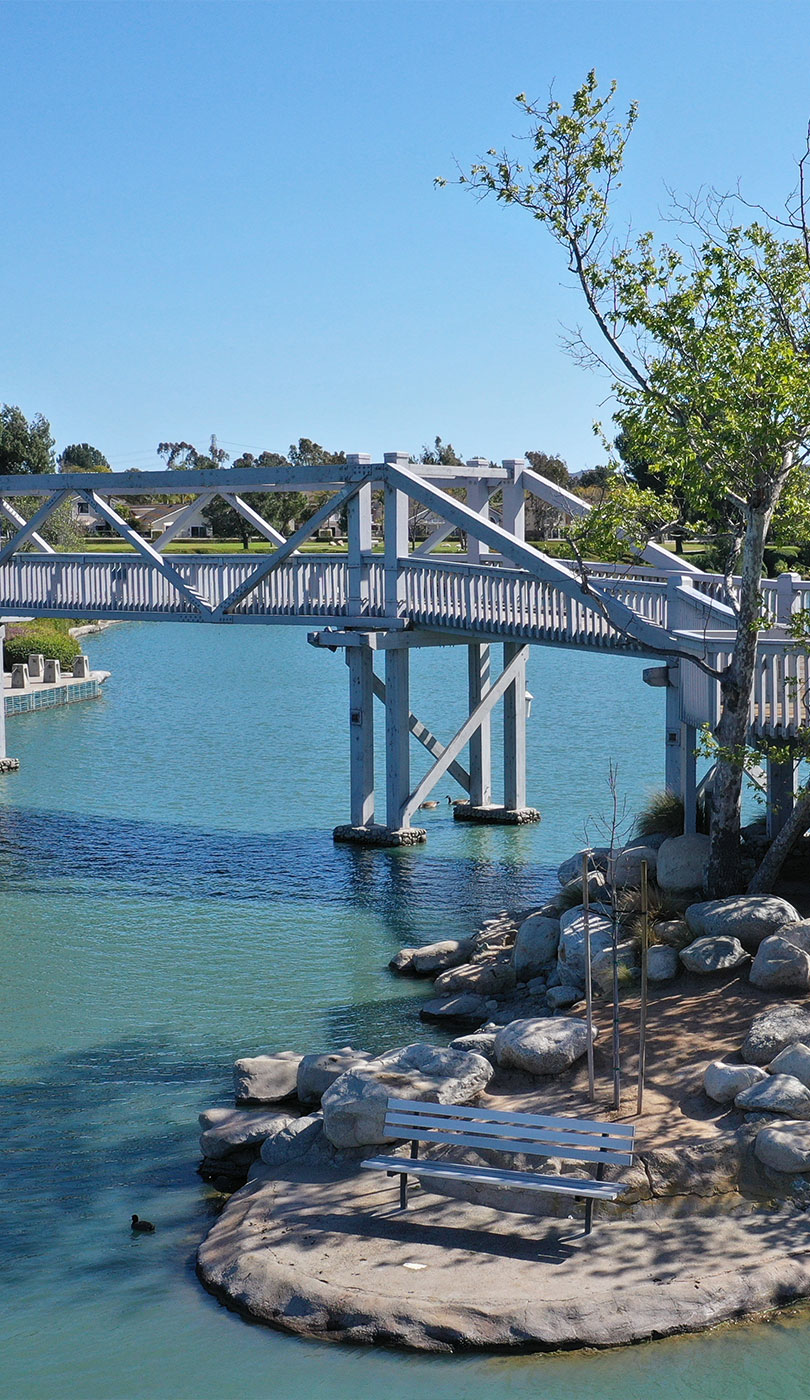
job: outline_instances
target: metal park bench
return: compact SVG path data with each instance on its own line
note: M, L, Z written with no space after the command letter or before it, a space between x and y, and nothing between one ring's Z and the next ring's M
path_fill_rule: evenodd
M512 1186L586 1200L585 1235L591 1232L594 1201L614 1201L626 1190L626 1183L602 1180L606 1165L632 1165L635 1128L630 1124L543 1116L511 1111L389 1098L384 1128L387 1137L410 1140L410 1157L379 1155L361 1162L362 1168L386 1171L389 1176L400 1176L400 1208L406 1208L408 1175L458 1180L506 1188ZM419 1142L455 1145L461 1147L585 1162L597 1168L594 1177L551 1175L458 1162L441 1158L418 1158Z

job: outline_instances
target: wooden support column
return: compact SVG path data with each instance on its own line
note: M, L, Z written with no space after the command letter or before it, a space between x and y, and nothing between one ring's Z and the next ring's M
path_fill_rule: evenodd
M522 653L515 677L504 694L503 752L504 762L504 806L509 812L526 808L526 658L528 654L528 646L515 642L506 642L503 647L504 668Z
M368 482L347 502L348 550L348 580L350 616L363 616L367 614L369 598L367 565L362 557L372 550L371 486ZM371 459L369 454L347 454L347 464L351 466L369 465Z
M406 648L385 651L386 721L386 824L392 831L410 826L410 817L406 812L410 791L409 743L410 739L409 718L410 713L409 682L410 651Z
M665 790L679 797L683 797L683 768L684 726L681 719L680 669L678 664L664 668L656 668L666 673L665 710Z
M489 483L485 480L470 482L466 489L466 504L484 519L490 519L488 504L490 489ZM467 539L466 557L468 562L472 564L477 564L483 561L490 552L489 547L469 533ZM467 462L467 466L473 470L489 465L488 460L476 458Z
M375 808L374 775L374 728L373 715L374 693L373 654L369 647L347 647L346 656L349 671L350 731L350 803L351 823L353 827L369 826L374 822Z
M525 466L525 459L504 459L502 465L511 477L502 487L503 510L503 528L521 541L525 540L525 488L522 478L522 473Z
M408 511L409 499L406 493L393 486L386 480L384 486L384 572L385 612L386 616L397 618L403 614L405 605L405 579L400 568L400 560L407 557L409 549L408 532ZM408 454L396 453L384 453L384 463L395 466L407 466L409 459Z
M490 805L492 800L491 781L491 715L487 712L469 742L470 772L469 802L474 808ZM469 714L473 713L484 697L491 685L491 669L490 648L488 644L473 644L468 646Z
M792 813L797 795L797 765L793 757L784 762L776 762L769 757L766 761L767 799L766 819L767 823L767 835L771 839L776 837Z
M696 735L696 727L684 723L681 727L681 794L684 806L684 834L694 834L697 826Z

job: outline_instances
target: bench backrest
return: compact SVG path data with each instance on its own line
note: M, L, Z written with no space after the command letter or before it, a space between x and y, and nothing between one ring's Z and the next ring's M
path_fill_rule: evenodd
M635 1125L560 1117L549 1117L505 1110L388 1098L385 1124L386 1137L435 1142L596 1163L625 1165L632 1165Z

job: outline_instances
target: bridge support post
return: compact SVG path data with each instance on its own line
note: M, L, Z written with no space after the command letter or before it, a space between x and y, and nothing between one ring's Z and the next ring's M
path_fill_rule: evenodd
M489 806L492 801L491 766L491 719L488 713L472 737L469 746L470 778L469 803L474 807ZM473 713L490 687L491 678L490 649L489 644L471 644L468 648L469 712Z
M367 827L374 823L375 808L374 773L374 731L373 712L374 698L373 653L366 647L346 648L349 673L350 712L350 810L352 827Z
M503 745L504 777L504 807L510 811L518 811L526 806L526 663L527 647L515 642L506 642L503 647L504 668L523 650L523 655L516 678L508 688L504 696Z
M386 650L385 657L386 711L386 823L391 831L410 826L410 819L402 816L410 794L409 729L410 702L409 697L409 671L410 653L407 647Z
M793 756L784 761L778 762L769 757L766 761L767 807L767 835L771 839L776 837L792 813L797 793L797 765Z
M3 643L5 632L5 626L0 622L0 773L17 770L19 766L19 760L8 757L6 746L5 703L5 686L2 661Z
M684 835L695 834L697 827L697 784L696 771L697 767L696 748L697 739L695 726L682 723L681 728L680 755L681 777L680 783L684 810Z

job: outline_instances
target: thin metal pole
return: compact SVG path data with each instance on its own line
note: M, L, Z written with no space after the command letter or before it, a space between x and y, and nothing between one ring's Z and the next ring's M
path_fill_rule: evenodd
M636 1114L641 1115L643 1108L644 1087L646 1060L647 1006L648 998L648 979L647 962L649 942L649 910L648 887L648 869L647 862L643 861L641 867L641 901L642 923L640 1025L637 1101Z
M593 1026L592 997L591 950L589 902L589 865L590 851L585 850L582 857L583 917L585 941L585 979L588 1077L588 1095L591 1102L595 1101L594 1074Z
M611 932L613 983L613 1018L612 1041L614 1108L617 1112L620 1108L621 1080L620 1056L619 1013L618 937L618 913L616 905L615 856L613 844L609 856L609 886L612 904Z

